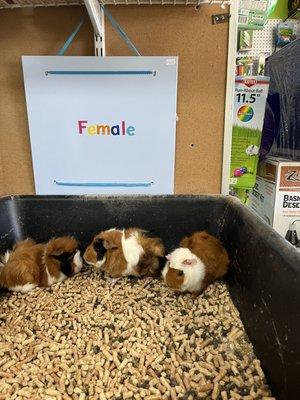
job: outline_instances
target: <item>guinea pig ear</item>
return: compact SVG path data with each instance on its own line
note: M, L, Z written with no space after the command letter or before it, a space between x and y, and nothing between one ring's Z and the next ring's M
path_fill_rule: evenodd
M182 239L180 243L180 247L185 248L190 248L192 240L192 238L190 237L186 237Z
M171 259L171 255L169 254L165 256L168 261L172 260Z
M59 259L64 258L65 254L64 249L58 249L54 251L49 254L51 256L57 259Z
M103 243L104 248L107 250L111 249L115 249L119 247L114 243L110 241L104 240Z
M181 263L184 265L188 266L192 266L197 264L197 260L193 258L194 259L186 259Z

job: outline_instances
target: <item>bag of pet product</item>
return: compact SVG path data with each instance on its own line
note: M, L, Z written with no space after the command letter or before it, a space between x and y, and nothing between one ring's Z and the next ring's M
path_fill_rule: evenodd
M239 0L238 21L238 27L244 29L263 29L270 11L272 11L274 4L277 0Z
M253 211L259 215L280 234L288 239L293 245L300 247L300 162L292 161L282 158L268 156L267 158L259 163L256 181L254 188L249 193L248 205Z
M230 175L230 186L231 190L237 192L237 189L250 189L255 185L257 167L259 156L259 150L261 141L265 110L269 84L269 78L262 76L249 77L241 76L237 76L235 80L235 92L231 154Z

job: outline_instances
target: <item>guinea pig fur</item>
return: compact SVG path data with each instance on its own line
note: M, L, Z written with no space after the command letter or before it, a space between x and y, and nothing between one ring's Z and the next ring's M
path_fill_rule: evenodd
M51 239L47 244L37 244L34 240L28 239L17 243L11 252L6 252L0 265L0 286L9 290L25 293L30 291L37 287L48 287L55 283L63 281L68 277L79 272L83 265L77 241L73 238L68 236Z
M134 276L138 277L145 276L154 276L159 273L164 255L164 247L160 239L155 237L148 237L147 232L137 228L131 228L122 230L116 229L111 229L100 233L95 236L91 244L87 247L83 257L88 264L101 269L113 278L125 276Z
M227 252L221 244L219 240L206 232L203 231L195 233L189 237L184 238L180 243L180 247L175 250L166 256L167 261L162 273L165 283L170 287L177 291L199 294L213 281L222 277L227 273L229 261Z

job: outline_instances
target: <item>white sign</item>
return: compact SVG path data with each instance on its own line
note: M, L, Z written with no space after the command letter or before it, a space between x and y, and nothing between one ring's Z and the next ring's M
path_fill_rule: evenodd
M177 72L177 57L41 57L26 56L22 57L36 193L43 194L172 194L174 190L175 134L176 126Z

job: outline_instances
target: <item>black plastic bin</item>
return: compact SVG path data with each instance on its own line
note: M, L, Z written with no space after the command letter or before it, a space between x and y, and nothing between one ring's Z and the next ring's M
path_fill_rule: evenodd
M139 226L149 230L153 230L162 237L168 250L174 248L183 236L197 230L205 230L221 239L230 253L231 263L231 271L227 278L228 284L233 300L239 311L247 332L254 346L257 357L261 360L269 385L277 399L288 400L300 400L300 254L287 242L246 208L231 197L207 196L107 197L63 196L21 196L0 198L0 254L18 240L31 237L41 242L55 236L66 234L75 235L85 247L95 233L106 228L115 227Z

